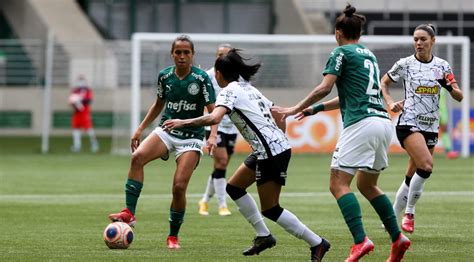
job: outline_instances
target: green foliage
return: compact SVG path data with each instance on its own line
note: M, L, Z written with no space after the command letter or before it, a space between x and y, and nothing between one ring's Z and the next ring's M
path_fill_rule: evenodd
M53 139L52 153L47 155L38 154L40 139L22 138L18 139L0 138L0 201L2 228L0 236L1 261L241 261L308 261L309 249L303 241L295 238L284 231L272 221L266 220L278 242L275 247L251 258L242 257L241 251L249 245L254 236L251 226L246 222L230 199L228 203L233 214L228 217L218 217L216 199L212 199L208 218L197 215L197 203L204 189L207 178L211 171L212 161L208 156L204 156L194 174L188 189L188 207L180 234L182 249L175 251L166 250L165 241L168 231L168 215L171 196L171 183L175 165L173 159L166 162L159 160L154 161L145 168L145 183L137 210L137 223L134 242L128 250L109 250L102 241L102 232L108 223L107 214L121 209L124 204L124 187L129 165L129 156L112 156L106 153L92 154L87 152L76 154L67 152L71 138ZM474 191L472 159L445 160L443 156L436 156L434 172L425 188L425 194L417 205L416 230L412 237L412 247L406 255L406 261L472 261L474 219ZM352 239L335 201L328 190L330 155L295 155L291 161L287 184L282 193L281 205L294 213L310 228L331 242L332 247L324 261L343 261L348 255ZM385 261L389 254L390 243L388 234L384 232L376 214L367 201L357 194L362 207L365 230L376 245L376 250L363 261ZM391 201L403 178L408 158L404 155L391 155L391 165L380 177L380 187L388 193ZM244 160L245 155L235 155L231 161L227 177ZM107 152L107 141L102 139L103 149ZM256 191L254 185L249 190L253 195Z

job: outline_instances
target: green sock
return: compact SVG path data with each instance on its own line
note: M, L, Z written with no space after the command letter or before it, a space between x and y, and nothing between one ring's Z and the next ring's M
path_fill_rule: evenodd
M395 242L401 232L398 226L395 214L391 202L385 194L383 194L375 198L370 201L371 204L379 216L389 234L390 234L393 243Z
M185 211L176 211L172 209L170 209L170 215L169 219L170 227L169 236L178 236L179 231L181 226L184 221L184 217Z
M141 190L143 186L143 184L137 181L130 179L128 179L125 185L125 189L126 207L133 213L131 214L135 214L137 202L140 195Z
M346 223L353 237L355 245L364 241L366 234L365 234L362 222L361 209L356 197L354 193L349 193L344 195L337 200L338 205L344 217Z

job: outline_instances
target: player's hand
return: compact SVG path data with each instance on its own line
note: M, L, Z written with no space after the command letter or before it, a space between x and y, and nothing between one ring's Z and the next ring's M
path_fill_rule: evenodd
M389 104L389 107L392 112L396 113L402 111L403 111L404 105L404 101L406 100L402 100L400 101L399 101Z
M168 120L167 120L163 123L162 128L165 132L169 132L170 130L179 128L183 127L183 120L179 119L170 119Z
M457 82L454 77L454 74L446 74L444 78L440 79L437 79L437 82L444 88L449 92L451 92L453 89L452 84L457 83Z
M138 148L140 144L141 132L142 131L136 130L134 134L132 135L131 140L131 147L132 153Z
M295 119L299 121L308 116L310 116L314 114L313 109L312 107L307 107L309 108L305 108L303 111L299 112L295 115Z
M284 120L289 116L297 114L299 112L296 107L287 107L273 106L271 109L271 111L275 112L283 116L281 120Z
M210 156L212 157L214 155L214 151L217 146L217 137L215 136L209 136L209 137L206 141L206 148L209 153Z

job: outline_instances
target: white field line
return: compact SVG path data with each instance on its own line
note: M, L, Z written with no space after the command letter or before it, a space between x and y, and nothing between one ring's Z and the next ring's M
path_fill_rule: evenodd
M0 202L26 202L30 201L37 202L67 202L76 201L80 202L85 201L104 201L124 199L124 194L39 194L17 195L12 194L8 195L0 195ZM461 196L470 197L474 197L474 191L429 191L423 193L423 196L430 196L430 198L437 197L443 198L450 197L457 197ZM332 197L329 192L283 192L280 198L303 198L326 197ZM142 194L140 199L171 199L171 194ZM196 199L202 197L202 194L187 194L187 198ZM387 195L394 196L396 192L386 192ZM253 197L258 197L257 193L252 193ZM312 199L307 199L311 201Z

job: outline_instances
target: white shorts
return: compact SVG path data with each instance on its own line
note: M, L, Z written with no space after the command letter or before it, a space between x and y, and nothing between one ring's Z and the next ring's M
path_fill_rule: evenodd
M340 170L354 175L359 169L365 172L374 173L378 173L388 166L388 158L387 154L394 130L394 127L389 119L378 117L368 117L344 129L337 143L331 164L331 168Z
M184 152L191 151L196 151L203 155L202 148L205 141L197 139L190 138L192 139L182 139L175 137L164 131L160 126L154 129L153 133L159 136L166 146L168 150L168 154L162 157L163 160L167 160L171 152L175 151L175 159L179 158Z

